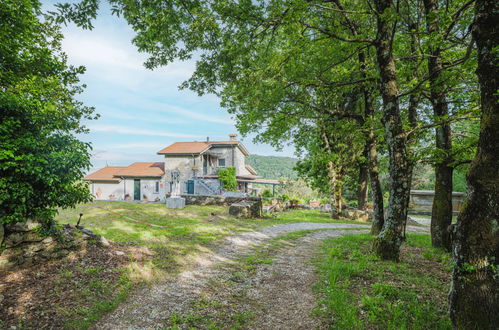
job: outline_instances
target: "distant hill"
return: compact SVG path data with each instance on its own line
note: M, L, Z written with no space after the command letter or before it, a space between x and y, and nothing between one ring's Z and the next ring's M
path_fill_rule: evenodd
M263 178L268 179L278 179L283 177L290 178L296 178L297 176L296 172L293 169L297 161L297 159L289 157L271 156L251 155L246 158L246 163L250 165L257 171L257 175Z

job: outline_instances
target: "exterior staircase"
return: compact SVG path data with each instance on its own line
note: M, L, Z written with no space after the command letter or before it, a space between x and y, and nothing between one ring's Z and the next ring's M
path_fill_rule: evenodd
M197 179L197 183L207 190L211 194L215 195L219 195L220 193L220 191L219 187L214 187L214 184L209 181L201 179Z

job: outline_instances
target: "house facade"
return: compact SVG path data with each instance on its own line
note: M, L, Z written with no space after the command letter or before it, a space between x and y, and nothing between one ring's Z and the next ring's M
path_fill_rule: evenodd
M126 167L107 166L83 178L90 183L91 192L97 200L137 200L162 201L172 191L172 171L179 171L181 194L214 195L221 194L224 190L218 178L218 170L233 166L236 170L236 177L238 181L238 190L242 192L249 192L252 182L258 179L256 171L245 163L245 158L250 154L242 143L236 140L236 134L231 134L228 141L213 141L175 142L156 153L164 157L164 162L149 163L139 162Z

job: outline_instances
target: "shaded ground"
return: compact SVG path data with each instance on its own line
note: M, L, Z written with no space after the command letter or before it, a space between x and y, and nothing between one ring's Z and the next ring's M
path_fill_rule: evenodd
M11 327L35 329L50 328L59 328L71 326L71 320L77 318L87 318L89 322L113 308L120 301L120 296L133 285L129 280L127 269L129 259L125 252L130 253L127 249L118 247L102 248L92 243L85 250L74 253L65 258L18 270L0 273L0 295L2 299L0 306L0 329L7 329ZM81 306L94 306L94 312ZM140 253L135 256L141 259ZM84 326L84 322L77 325Z

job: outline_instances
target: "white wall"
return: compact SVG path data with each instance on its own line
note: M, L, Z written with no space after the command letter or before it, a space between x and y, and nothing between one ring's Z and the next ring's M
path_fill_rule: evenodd
M107 181L109 182L90 182L90 190L96 200L108 200L112 199L119 200L123 200L124 196L124 186L123 181L117 182Z
M130 200L134 200L134 178L127 178L118 182L90 182L90 189L96 200L125 200L128 194ZM166 186L163 178L147 178L145 179L140 178L141 190L140 199L144 201L144 194L149 201L154 201L158 198L164 201L166 190ZM159 191L155 193L155 182L159 181Z

